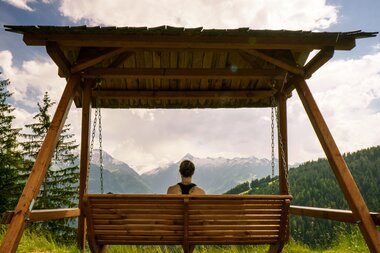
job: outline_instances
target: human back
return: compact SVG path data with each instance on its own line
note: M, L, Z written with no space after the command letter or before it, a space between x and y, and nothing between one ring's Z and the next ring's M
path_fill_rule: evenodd
M190 161L189 160L185 160L181 162L179 170L181 177L181 182L175 185L170 186L167 191L167 194L180 194L199 195L204 195L205 191L192 182L192 177L194 173L195 169L195 168L194 164Z

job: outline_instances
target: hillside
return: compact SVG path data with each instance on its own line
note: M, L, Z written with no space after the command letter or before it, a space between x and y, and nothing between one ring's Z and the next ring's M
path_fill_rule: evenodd
M347 204L329 165L327 159L318 159L320 160L307 162L296 168L290 169L289 176L290 191L294 198L291 204L296 205L343 209L348 209ZM380 211L380 146L379 146L345 154L344 157L357 184L368 206L371 211ZM294 239L312 246L330 246L332 242L336 239L338 233L343 230L352 230L351 225L331 221L302 217L291 217L291 232ZM274 191L278 191L278 177L272 179L268 177L258 180L254 180L250 182L250 189L246 194L270 194ZM239 185L230 190L236 193L247 190L245 185Z

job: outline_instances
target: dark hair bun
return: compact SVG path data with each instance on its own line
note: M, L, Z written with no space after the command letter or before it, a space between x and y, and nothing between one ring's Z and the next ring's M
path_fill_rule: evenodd
M193 175L194 173L195 168L194 164L190 161L189 160L185 160L181 162L179 172L180 170L181 175L185 177L189 177Z

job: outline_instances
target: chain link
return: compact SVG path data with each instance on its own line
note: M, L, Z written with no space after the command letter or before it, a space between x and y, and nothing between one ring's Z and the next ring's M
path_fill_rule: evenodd
M278 137L280 149L282 163L284 170L284 175L287 187L289 193L290 195L290 190L288 178L288 169L287 164L285 159L285 155L283 142L279 124L279 119L277 107L275 105L275 99L273 95L271 98L271 138L272 158L272 179L274 176L274 166L275 168L274 161L275 161L274 154L274 116L276 117L276 121ZM275 83L273 83L271 88L276 91L275 84ZM272 187L272 192L274 192L273 188L275 187Z
M99 153L100 171L100 177L101 191L102 195L104 193L103 176L103 163L102 138L102 124L101 115L101 111L100 107L97 107L98 113L99 131Z
M97 118L98 111L96 109L95 111L95 115L93 125L91 139L90 149L89 156L88 166L87 173L87 177L86 181L88 182L89 172L91 164L93 153L93 149L95 137L96 132ZM86 193L87 191L88 183L86 185Z
M288 169L287 164L285 159L285 155L283 141L279 125L279 121L278 112L277 108L275 108L276 116L276 120L278 132L279 144L280 144L281 158L283 163L284 173L285 180L287 187L289 195L290 194L290 190L288 176Z
M271 167L272 171L271 172L271 177L273 181L275 170L275 158L274 151L275 147L274 138L274 109L272 106L271 111ZM272 193L274 193L274 189L273 182L272 183Z

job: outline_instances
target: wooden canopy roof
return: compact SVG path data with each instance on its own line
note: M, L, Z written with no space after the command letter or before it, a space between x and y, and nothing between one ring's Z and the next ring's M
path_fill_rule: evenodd
M339 33L274 30L251 30L247 28L228 30L208 30L200 28L191 29L163 26L154 28L112 27L85 27L27 26L5 26L7 31L22 33L25 44L36 46L46 46L47 52L59 68L59 75L66 78L79 73L84 81L92 82L94 86L92 104L107 108L218 108L263 107L271 106L271 97L278 91L285 91L289 94L292 90L292 82L287 82L294 74L308 78L333 56L334 50L351 50L355 45L356 39L376 36L376 34L358 31ZM81 107L81 90L74 100L77 107ZM306 60L312 50L320 50L307 64Z

